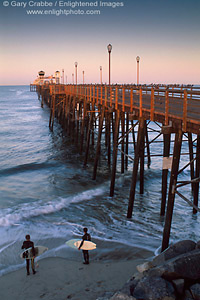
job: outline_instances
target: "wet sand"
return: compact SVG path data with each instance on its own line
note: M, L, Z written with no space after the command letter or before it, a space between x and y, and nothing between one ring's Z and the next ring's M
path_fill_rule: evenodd
M27 276L25 268L19 270L0 277L0 300L9 300L14 299L23 300L27 299L32 300L44 299L47 300L64 300L68 299L79 300L94 300L108 292L114 292L120 289L131 277L136 271L136 266L142 263L153 255L151 252L143 249L135 249L131 258L129 256L128 260L118 258L117 260L111 261L91 261L89 265L85 265L81 262L69 260L62 258L47 258L40 261L38 269L36 268L37 273L34 275Z

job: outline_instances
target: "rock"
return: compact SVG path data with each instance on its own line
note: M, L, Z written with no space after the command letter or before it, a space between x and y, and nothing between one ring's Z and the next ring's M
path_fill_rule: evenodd
M148 300L162 300L166 299L175 300L176 298L174 293L174 289L171 283L167 281L160 277L155 277L147 276L140 280L135 289L133 293L133 297L137 299Z
M155 277L162 277L163 273L166 271L167 267L165 265L161 265L161 266L156 267L149 270L145 273L146 276Z
M156 266L160 265L164 263L168 260L172 259L178 256L191 251L195 249L196 248L196 244L194 241L190 240L184 240L176 243L168 248L159 255L154 258L152 262L153 265Z
M119 292L115 293L110 299L111 300L137 300L137 299L131 296L129 296L123 293Z
M200 241L196 243L190 240L183 240L171 246L158 256L154 258L152 262L146 262L136 267L138 271L122 288L122 289L113 295L109 300L177 300L200 300ZM97 300L106 300L109 298L100 298ZM192 295L190 292L191 289Z
M200 242L199 240L196 244L196 249L200 249Z
M152 262L146 262L137 266L136 267L139 273L142 273L152 268L153 266Z
M200 300L200 284L198 283L196 284L191 286L190 289L193 295L195 300Z
M171 281L172 280L178 279L182 278L188 281L191 281L191 283L200 279L200 249L196 250L194 250L189 253L180 256L162 266L163 270L164 268L165 270L162 275L163 278Z
M130 296L134 293L133 292L139 281L142 277L142 276L137 277L139 276L135 277L132 277L122 288L121 290L120 288L120 292L129 296Z
M184 293L185 283L184 279L175 279L177 280L173 280L172 283L175 289L175 292L179 295L183 295Z
M183 300L194 300L194 299L191 294L187 289L185 292L185 294Z

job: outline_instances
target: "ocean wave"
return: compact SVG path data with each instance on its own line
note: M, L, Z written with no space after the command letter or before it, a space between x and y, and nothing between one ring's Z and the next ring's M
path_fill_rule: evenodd
M16 243L16 241L12 241L12 242L4 246L0 249L0 253L1 253L5 250L12 245Z
M85 191L73 196L65 198L58 198L60 199L50 201L45 204L41 201L26 203L17 207L6 209L2 209L0 213L0 226L12 226L23 221L30 220L30 218L38 217L38 216L51 214L59 211L67 207L72 203L78 203L83 201L90 200L97 196L103 195L106 191L105 185L94 189Z
M47 162L40 163L36 163L32 162L34 163L23 164L10 168L8 168L0 170L0 176L6 176L15 174L23 172L38 170L47 168L55 166L53 165L55 164L51 164Z
M25 90L17 90L16 93L17 96L21 96L20 95L25 93L27 91Z

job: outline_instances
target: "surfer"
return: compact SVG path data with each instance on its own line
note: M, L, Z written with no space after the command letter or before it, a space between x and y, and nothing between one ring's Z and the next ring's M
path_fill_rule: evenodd
M35 251L34 244L30 239L30 235L26 235L25 237L26 239L23 243L22 247L20 248L25 249L27 249L32 247L32 251L33 257L31 260L31 265L33 274L37 273L36 272L34 266ZM26 263L27 275L30 275L29 269L30 259L26 259ZM24 253L25 257L24 258L26 257L26 252Z
M82 237L82 241L78 249L79 250L80 250L85 240L86 241L91 241L91 237L90 234L87 233L88 229L86 228L83 229L84 235ZM88 250L82 250L83 252L83 256L85 261L84 264L89 264L89 255Z

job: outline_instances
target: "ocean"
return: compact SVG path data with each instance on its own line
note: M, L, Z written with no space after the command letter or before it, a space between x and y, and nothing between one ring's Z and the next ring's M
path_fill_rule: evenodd
M155 253L159 252L162 240L164 218L160 216L162 157L152 157L150 169L148 169L145 161L145 176L144 195L139 195L139 185L138 183L133 216L131 220L126 218L132 171L132 164L130 160L128 169L123 176L120 172L120 154L119 152L118 167L114 197L109 197L110 176L105 157L101 158L96 181L92 180L93 161L89 159L87 168L83 168L84 155L80 155L75 146L56 121L54 125L54 132L49 131L49 107L41 108L41 104L37 97L37 94L29 91L29 86L0 86L0 231L0 276L11 271L24 267L24 263L19 256L21 252L21 247L26 234L30 234L35 245L45 245L50 249L42 257L63 257L67 259L82 260L81 254L73 249L66 247L65 242L70 239L81 237L83 233L83 227L87 227L93 239L97 244L97 250L91 252L92 259L105 261L110 260L130 258L134 247L147 249ZM200 238L199 228L200 222L200 216L192 214L192 208L176 195L170 242L175 242L182 239L191 239L197 242ZM151 150L153 154L162 154L162 143L151 144ZM192 199L190 184L180 189L188 199ZM188 167L179 177L180 180L187 180L191 174ZM157 124L151 123L150 140L156 135ZM181 159L181 166L189 161L189 155L183 155ZM183 141L183 152L188 152L188 143ZM96 149L92 149L91 156L93 156Z

